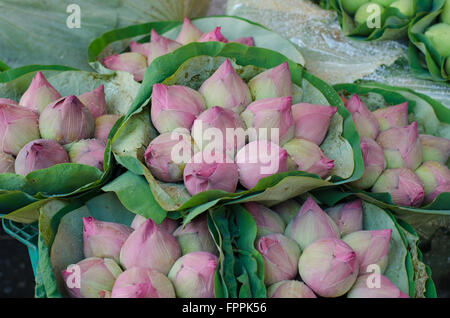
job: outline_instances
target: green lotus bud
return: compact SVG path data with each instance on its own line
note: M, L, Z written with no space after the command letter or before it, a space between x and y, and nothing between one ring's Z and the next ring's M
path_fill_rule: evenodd
M286 223L287 224L297 215L301 208L302 204L299 202L293 199L291 199L283 202L277 205L272 207L273 210L278 213L281 217Z
M14 164L15 166L15 161L14 157L8 154L6 154L2 152L0 152L0 174L3 173L15 173Z
M343 0L342 3L343 9L348 13L351 15L354 15L359 8L364 4L370 1L368 0Z
M381 22L381 16L384 12L384 7L374 2L368 2L360 7L357 11L355 15L354 19L357 25L360 25L367 24L368 21L373 19L375 13L379 14L379 18Z
M284 280L286 281L281 281L270 286L267 290L267 296L270 298L318 298L314 293L307 285L302 282L294 280Z
M426 162L420 167L415 171L417 175L423 183L425 192L425 203L430 203L440 194L446 192L450 192L450 170L444 165L438 162L430 161Z
M183 255L193 252L202 251L208 252L214 254L218 254L217 248L208 228L206 216L205 215L196 218L185 226L182 225L175 230L172 235L177 239L181 249Z
M427 29L425 35L440 55L444 57L450 57L450 24L442 23L437 23Z
M441 163L446 164L450 155L450 140L445 138L438 137L430 135L419 135L420 141L422 146L423 162L430 161L436 161Z
M415 12L414 3L414 1L412 0L396 0L398 1L394 1L390 6L391 7L396 8L404 15L408 17L413 17Z
M445 4L444 5L443 10L441 14L441 22L448 24L450 24L450 0L446 0ZM448 71L447 72L449 75L450 73L449 71Z

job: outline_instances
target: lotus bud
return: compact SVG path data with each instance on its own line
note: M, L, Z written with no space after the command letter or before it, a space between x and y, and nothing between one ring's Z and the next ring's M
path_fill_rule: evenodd
M295 240L300 246L302 250L303 250L312 243L319 239L326 238L340 238L339 229L332 219L323 211L311 197L309 197L300 210L297 215L287 226L285 234Z
M319 145L322 143L326 136L329 128L331 119L337 111L337 107L310 104L306 103L301 103L292 106L292 111L295 128L295 138L305 139Z
M388 169L393 168L407 168L413 170L417 169L422 162L422 150L418 134L417 122L413 122L410 126L404 127L391 128L381 133L377 139L377 143L383 148L386 161L386 166Z
M343 236L353 232L360 231L363 229L363 215L362 202L359 198L357 200L346 203L339 204L333 207L326 209L325 211L331 218L339 228L341 236Z
M243 147L236 155L236 163L238 167L239 177L240 182L245 188L250 189L256 185L260 179L282 172L288 172L288 167L287 160L288 156L287 152L276 144L263 140L258 140L250 143Z
M445 23L436 23L427 29L424 34L426 38L430 41L432 46L435 48L439 55L445 58L450 56L450 44L448 40L448 35L450 32L450 25Z
M380 130L382 132L390 128L399 127L403 127L408 126L408 102L406 102L401 104L394 106L379 109L373 112L374 115L378 121Z
M158 227L166 231L170 234L172 234L178 227L178 222L169 218L165 218ZM143 224L148 219L140 215L136 215L132 222L131 227L135 230Z
M316 241L308 246L303 252L299 260L299 273L303 281L317 294L323 297L338 297L343 295L349 291L357 279L359 266L355 252L344 242L335 238L325 238Z
M326 177L329 173L334 167L334 160L330 159L324 155L320 147L316 144L307 140L294 138L283 146L289 155L291 160L296 164L292 165L295 170L304 171L309 173L316 174L322 178Z
M270 298L317 298L313 291L305 284L299 281L293 280L287 281L281 281L270 286L267 290L267 296Z
M74 163L87 165L95 167L100 170L104 172L104 160L105 144L101 141L94 139L90 139L86 140L82 140L68 145L68 151L70 162Z
M374 139L378 136L379 130L379 125L377 120L375 116L360 99L357 95L353 95L348 101L346 105L347 110L350 112L357 131L360 136L369 138Z
M184 226L182 225L173 232L173 236L177 239L182 251L182 256L192 252L203 251L208 252L214 254L218 254L217 248L208 228L206 216L200 216Z
M38 122L38 116L35 112L22 107L4 104L0 104L0 151L12 155L17 155L23 146L36 139L40 138Z
M157 129L159 133L171 132L177 128L185 128L190 130L195 119L205 108L205 102L202 96L196 91L190 88L183 86L166 86L162 84L155 84L153 87L152 98L151 117L153 125Z
M68 96L57 101L51 104L43 110L39 118L39 128L42 138L54 140L62 144L67 144L76 141L93 137L95 130L95 121L88 108L84 106L76 96Z
M147 61L146 57L138 53L132 52L127 52L125 53L112 55L105 58L102 63L106 68L117 71L122 71L127 72L133 75L135 81L142 81L147 67Z
M214 146L214 149L219 152L225 152L230 158L234 158L237 150L240 150L245 144L246 138L245 125L239 115L230 109L215 106L201 113L194 122L192 129L192 134L197 146L201 149ZM211 141L212 138L214 142Z
M117 262L119 262L120 252L122 246L134 229L124 225L116 223L99 221L91 217L83 217L83 232L84 254L86 258L92 257L109 258L113 259Z
M177 182L183 180L183 172L187 162L191 159L194 153L193 142L191 136L185 133L179 133L171 132L169 133L164 133L153 139L145 152L144 158L147 166L155 177L160 180L166 182Z
M419 137L422 148L423 161L436 161L441 163L446 164L450 155L450 140L445 138L437 137L429 135L419 135Z
M372 188L372 192L377 193L388 193L391 195L393 203L400 206L407 206L418 207L422 204L425 194L423 184L417 175L413 171L403 168L401 169L389 169L384 171L378 179Z
M224 154L213 154L207 151L205 151L196 153L193 157L187 164L184 170L184 183L188 191L192 195L194 195L204 191L213 190L221 190L227 192L234 193L237 187L238 179L238 169L233 160Z
M371 0L343 0L342 3L343 9L348 13L351 15L354 15L358 9L360 7L364 4L370 1Z
M203 34L198 41L199 42L206 42L215 41L219 42L228 43L228 41L225 37L221 32L221 27L216 27L215 29L209 32Z
M98 87L92 91L83 94L77 97L83 104L85 106L89 109L94 118L107 114L107 107L105 99L104 86L103 84Z
M372 21L372 19L380 19L380 21L385 10L383 6L373 1L374 2L369 2L361 6L356 12L354 17L354 21L356 25L367 25L367 21ZM370 30L369 33L370 35Z
M174 288L170 280L164 275L158 271L147 268L138 267L134 267L127 270L120 274L114 284L112 289L111 298L175 298L175 293Z
M19 106L19 105L16 101L6 98L0 98L0 104L5 104L15 106Z
M15 160L13 156L0 152L0 174L3 173L15 173L14 164L15 166Z
M150 268L165 274L167 274L171 267L181 255L181 251L177 240L170 234L156 225L151 219L148 219L130 235L123 245L120 254L120 263L127 269L134 267L141 267Z
M367 189L373 186L376 181L386 167L386 163L383 148L376 142L372 139L364 137L361 137L361 141L360 145L364 164L364 173L360 179L351 183L352 186L361 189Z
M301 252L300 248L295 241L281 234L270 234L260 238L257 243L256 247L264 261L265 284L270 285L285 280L293 279L297 276L298 268L298 263Z
M199 91L205 99L207 108L218 106L231 109L240 114L245 108L245 107L251 103L252 99L248 86L239 76L234 69L230 61L227 59L216 71L213 75L202 84Z
M130 51L136 53L143 55L145 57L147 57L149 55L151 46L149 42L147 43L141 43L133 41L129 44L130 47Z
M300 210L302 206L299 202L293 199L290 199L278 204L277 205L272 207L273 210L278 213L278 214L285 222L287 224L297 215Z
M188 18L185 18L180 32L176 40L179 43L185 45L190 43L199 41L203 34L203 32L196 27Z
M207 252L193 252L188 254L187 254L178 259L169 272L168 276L175 288L176 295L180 298L214 298L214 279L218 261L217 256Z
M363 231L359 231L351 233L343 237L342 240L350 246L355 251L359 266L359 273L361 274L371 272L370 265L375 265L379 266L380 272L384 273L388 263L388 256L389 246L392 230L390 229L384 229L386 230Z
M432 202L439 194L446 192L450 192L450 170L444 165L438 162L429 161L423 164L415 171L417 175L422 182L424 186L425 196L424 203L428 204Z
M409 298L409 296L401 292L398 287L393 284L388 278L382 275L372 274L366 274L358 277L354 285L348 293L347 296L349 298Z
M101 298L110 293L116 280L122 272L122 271L118 264L113 260L108 258L102 259L103 258L91 257L83 260L73 265L69 265L67 269L62 271L62 275L66 289L70 296L74 298ZM79 280L79 287L76 285Z
M291 140L294 136L294 127L291 109L292 98L290 95L289 97L269 98L256 101L250 104L241 115L248 128L253 128L257 131L249 136L250 141L259 140L269 140L274 143L282 145Z
M260 204L252 202L244 203L243 206L251 215L256 223L257 229L257 238L270 234L275 233L279 234L284 233L286 225L282 218L278 214L272 210Z
M390 7L396 8L404 15L411 18L413 17L415 13L414 2L413 0L398 0L389 5L391 6Z
M96 118L95 121L95 139L99 140L105 143L106 145L108 136L112 128L117 121L120 117L120 116L112 114L106 114L108 115L103 115Z
M32 141L24 146L20 151L16 158L15 165L15 171L17 174L26 175L33 171L50 167L57 164L69 162L69 158L65 149L58 143L52 140L37 139Z
M149 53L147 57L147 62L149 66L156 58L172 52L182 46L180 43L159 35L156 31L152 29L151 32L151 39L149 49Z
M38 71L32 81L30 85L21 98L19 102L19 105L26 107L38 113L42 112L46 106L55 101L61 98L61 96L58 92L46 79L42 73Z
M237 39L236 39L230 42L232 42L239 43L248 46L255 46L254 40L253 37L242 37Z
M288 63L284 62L278 66L267 70L260 74L255 77L249 81L248 86L252 95L255 100L270 98L287 97L292 96L292 83L291 76Z

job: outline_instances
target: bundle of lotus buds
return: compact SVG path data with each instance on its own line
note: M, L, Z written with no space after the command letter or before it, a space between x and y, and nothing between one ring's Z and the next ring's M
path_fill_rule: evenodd
M103 165L104 153L108 135L115 122L120 118L116 115L108 114L103 84L91 91L78 96L73 95L62 97L59 93L46 79L42 73L38 71L27 90L18 102L8 99L0 99L0 173L14 173L25 175L33 171L50 167L57 164L69 162L93 166L103 171Z
M450 139L429 135L419 134L417 122L408 123L408 103L382 108L371 112L357 95L353 95L349 100L345 100L345 105L352 115L355 126L361 138L361 147L365 169L362 178L350 185L360 189L369 189L376 193L390 193L393 203L400 206L408 206L417 207L431 203L439 194L450 191L450 172L447 165L450 153Z
M327 134L331 119L337 111L337 107L303 103L293 104L293 86L288 64L284 63L261 73L246 83L236 72L228 58L201 86L197 91L186 86L157 84L153 86L151 106L151 120L160 135L151 141L145 153L145 163L155 177L164 182L183 182L191 196L207 190L220 190L234 193L240 184L244 188L249 189L255 186L260 179L280 172L295 171L299 170L327 178L334 166L334 161L326 157L320 147Z
M84 259L76 264L69 265L62 273L67 292L72 297L81 298L214 298L214 278L218 261L218 250L209 232L205 215L198 217L185 226L179 224L175 221L167 218L160 225L137 214L130 227L122 224L100 221L90 217L83 218L83 237Z
M151 38L150 42L144 43L134 42L130 42L130 52L112 55L104 58L102 62L105 67L112 70L123 71L131 73L136 81L142 81L147 68L156 58L169 53L184 45L194 42L209 42L214 41L226 43L231 42L235 42L250 46L254 46L254 41L252 37L245 37L236 39L229 41L221 32L221 27L216 27L211 31L204 33L197 28L187 17L185 19L180 32L175 40L159 35L155 30L151 29Z

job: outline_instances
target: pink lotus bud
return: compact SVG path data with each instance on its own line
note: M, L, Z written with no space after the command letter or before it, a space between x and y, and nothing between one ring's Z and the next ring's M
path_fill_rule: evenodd
M100 170L104 172L104 160L105 144L101 141L94 139L89 139L87 140L83 140L73 143L68 146L68 151L70 162L74 163L87 165L95 167Z
M122 271L118 264L113 260L108 258L102 259L103 258L92 257L83 260L73 265L69 265L66 270L62 270L62 275L66 289L72 298L103 298L111 292L116 279L122 272ZM77 285L79 282L79 288Z
M294 127L291 109L292 97L269 98L256 101L250 104L241 115L249 129L253 128L257 131L249 136L250 141L261 140L269 140L274 143L282 145L291 140L294 136Z
M209 152L206 151L202 152L198 152L187 164L184 170L184 183L189 193L193 195L210 190L221 190L227 192L234 193L237 187L238 179L238 169L236 164L230 158L223 154L218 154L214 155Z
M450 155L450 140L445 138L437 137L429 135L419 135L420 143L421 141L423 160L424 162L429 161L436 161L441 163L446 164Z
M285 222L287 224L297 215L300 210L302 206L299 202L293 199L290 199L278 204L277 205L272 207L273 210L278 213L278 214Z
M377 120L375 116L360 99L357 95L354 95L347 101L346 106L347 110L351 113L356 129L358 133L361 137L365 137L373 139L376 139L379 133L379 125Z
M409 298L409 296L403 293L386 277L382 275L370 274L366 274L358 277L354 285L348 293L347 296L349 298Z
M177 297L182 298L214 298L214 279L218 261L217 256L207 252L193 252L188 254L187 254L178 259L171 269L168 275L174 286Z
M120 263L127 269L134 267L142 267L154 269L164 274L168 273L171 267L181 255L181 251L177 240L170 234L156 225L151 219L149 219L145 222L130 235L123 245L120 254Z
M186 17L182 26L182 28L176 40L179 43L185 45L190 43L199 41L203 34L203 32L201 31Z
M394 106L379 109L374 111L373 113L377 120L379 124L380 132L384 131L390 128L408 126L408 102L407 102Z
M61 98L61 96L58 92L46 79L42 73L38 71L32 81L30 85L19 101L19 105L26 107L39 113L43 111L46 106L55 101Z
M245 108L245 107L251 103L252 99L248 86L239 76L234 69L230 61L227 59L216 71L213 75L202 84L199 91L205 99L207 108L218 106L231 109L240 114Z
M325 211L331 218L339 228L341 236L354 232L363 230L363 217L362 202L359 198L357 200L346 203L336 205L336 206L326 209Z
M178 222L169 218L165 218L161 223L159 226L162 229L166 231L170 234L172 234L178 227ZM144 217L140 215L136 215L132 222L131 227L132 229L137 230L140 225L144 224L147 219L147 218Z
M286 225L282 218L275 212L268 208L260 204L252 202L244 203L243 206L252 216L256 224L257 228L257 238L264 236L268 234L277 233L284 233Z
M141 43L133 41L129 43L130 51L136 53L143 55L145 57L147 57L149 55L151 46L150 43L151 42L145 43Z
M219 42L228 43L228 40L222 35L221 31L221 27L216 27L215 29L209 32L203 34L198 41L199 42L206 42L215 41Z
M287 160L288 156L287 152L276 144L263 140L253 141L242 148L236 155L236 163L238 167L239 177L240 182L245 188L250 189L256 185L260 179L282 172L288 172L288 167Z
M24 145L31 141L39 138L38 116L35 112L22 107L4 104L0 104L0 151L8 154L17 155Z
M386 168L407 168L413 170L417 169L422 162L422 149L418 135L417 122L413 122L410 126L391 128L381 133L377 139L377 143L383 148L386 161Z
M148 167L153 175L158 179L165 182L177 182L183 180L183 172L187 162L191 159L194 153L193 140L189 134L170 132L164 133L152 140L147 149L144 156L147 167Z
M135 81L142 81L144 77L145 72L147 68L147 61L146 57L138 53L132 52L127 52L125 53L112 55L105 58L102 63L106 68L117 71L122 71L127 72L133 75Z
M77 97L83 104L85 106L89 109L94 118L107 114L107 107L105 99L104 86L103 84L98 87L92 91L83 94Z
M393 203L400 206L408 206L417 207L422 204L425 194L423 184L417 175L413 171L403 168L401 169L389 169L384 171L378 179L372 188L372 192L377 193L388 193L391 195Z
M151 39L149 49L149 53L147 57L147 62L149 66L155 59L159 57L167 54L173 51L182 46L180 43L159 35L156 31L152 29L151 32Z
M124 225L116 223L99 221L91 217L83 217L83 232L84 254L86 258L92 257L109 258L113 259L117 262L119 262L120 252L122 246L134 229Z
M17 174L26 175L33 171L47 168L60 163L69 163L69 158L67 152L60 144L52 140L37 139L32 141L24 146L17 155L15 163L15 171Z
M311 197L308 197L307 201L305 202L295 218L287 226L285 234L295 240L300 246L302 250L303 250L312 243L319 239L328 238L340 238L339 229L332 219L323 211Z
M335 238L325 238L316 241L307 247L303 252L299 260L299 272L302 279L315 293L323 297L338 297L343 295L349 291L357 279L359 266L355 252L344 242Z
M446 192L450 192L450 170L444 165L438 162L432 161L427 161L420 166L415 172L424 185L425 196L424 203L428 204L432 202L439 194Z
M245 144L246 138L245 125L239 115L230 109L215 106L201 113L194 122L192 129L192 134L197 146L201 149L214 146L215 151L226 152L230 158L234 158L237 150L240 150ZM214 138L212 138L211 134L214 134ZM215 138L216 134L218 138Z
M364 173L360 179L351 183L352 186L361 189L367 189L373 186L376 181L386 167L384 152L380 145L372 139L364 137L361 137L361 150L363 158L364 166Z
M214 254L218 254L217 248L208 228L206 216L205 215L196 218L185 226L182 225L173 232L173 236L177 239L182 251L182 256L192 252L203 251L208 252Z
M267 296L270 298L317 298L313 291L305 284L299 281L293 280L283 281L274 284L270 286L267 290Z
M260 74L255 77L248 82L248 86L252 95L255 100L270 98L287 97L292 97L292 83L291 76L288 63L284 62L278 66L267 70Z
M158 271L147 268L138 267L134 267L127 270L120 274L114 284L112 289L111 298L175 298L175 292L171 281L164 275Z
M360 274L372 272L370 265L378 265L381 272L383 274L388 264L388 256L389 246L392 230L390 229L384 229L386 230L364 231L359 231L351 233L343 237L342 240L350 246L355 251L359 266L359 272Z
M95 130L95 121L88 108L83 105L77 97L72 95L61 99L51 104L43 110L39 118L39 128L42 138L54 140L62 144L66 144L80 140L92 138Z
M0 152L0 174L3 173L15 173L14 164L15 166L15 160L13 156Z
M0 104L5 104L15 106L19 106L19 104L15 101L10 99L4 98L0 98Z
M306 103L301 103L292 106L292 111L295 128L295 138L305 139L319 145L322 143L326 136L328 131L331 119L337 111L337 107L310 104Z
M260 238L257 243L256 248L260 253L264 261L265 284L270 285L285 280L293 279L297 276L298 268L298 263L301 252L300 248L295 241L281 234L270 234Z
M237 39L236 39L230 42L232 42L239 43L248 46L255 46L254 40L253 37L242 37Z
M99 140L105 143L106 145L107 141L107 138L110 132L110 131L116 122L120 117L121 116L110 114L106 114L108 115L103 115L96 118L95 121L95 139Z
M283 146L283 147L287 152L294 163L293 167L295 170L308 172L319 176L323 178L327 176L334 167L334 160L330 159L324 155L322 151L319 146L314 143L307 140L294 138Z
M152 99L151 116L154 127L161 133L170 132L178 128L185 128L190 130L195 119L205 108L205 102L202 96L196 91L188 87L175 85L173 86L166 86L162 84L156 84L153 86Z

